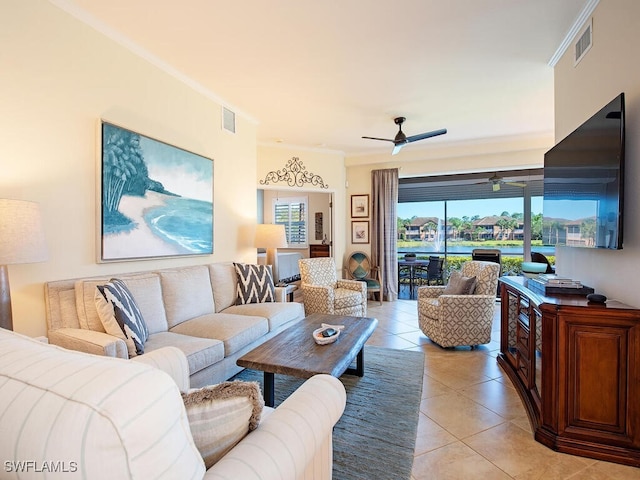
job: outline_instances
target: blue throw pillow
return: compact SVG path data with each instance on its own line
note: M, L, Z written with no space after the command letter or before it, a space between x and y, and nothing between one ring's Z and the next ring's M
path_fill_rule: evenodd
M137 305L133 296L122 280L116 279L111 279L107 284L97 286L98 291L102 294L106 301L112 305L115 319L117 323L124 335L126 340L132 341L136 354L140 355L144 353L144 344L149 336L149 332L140 310Z

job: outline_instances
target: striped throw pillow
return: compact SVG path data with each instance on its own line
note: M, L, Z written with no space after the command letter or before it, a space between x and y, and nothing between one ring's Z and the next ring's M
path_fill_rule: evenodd
M182 393L192 435L195 443L203 458L207 469L214 464L250 432L258 426L264 405L264 401L257 382L232 381L192 390L187 393Z
M237 296L236 305L241 305L254 303L275 302L275 289L270 267L262 265L234 263L237 276Z
M144 344L149 336L149 331L133 296L122 280L112 279L107 283L96 287L95 297L97 310L106 332L124 340L127 346L130 357L144 354Z

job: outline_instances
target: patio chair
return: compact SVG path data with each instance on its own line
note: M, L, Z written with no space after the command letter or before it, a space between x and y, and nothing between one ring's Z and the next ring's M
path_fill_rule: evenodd
M547 257L543 254L536 252L531 252L531 260L532 262L545 264L547 265L546 271L543 273L555 273L555 270L550 263Z
M415 275L417 284L421 286L426 285L441 285L444 283L443 276L443 269L444 259L438 256L430 256L428 265L425 267L423 266L417 267Z

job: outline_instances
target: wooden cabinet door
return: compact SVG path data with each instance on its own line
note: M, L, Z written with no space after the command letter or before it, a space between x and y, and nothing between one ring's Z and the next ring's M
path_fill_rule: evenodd
M634 437L639 440L637 409L633 404L638 401L637 390L631 379L638 381L637 325L622 318L618 318L612 313L605 319L600 316L563 314L561 310L558 316L558 345L563 346L558 352L560 369L558 383L567 387L558 391L558 434L587 440L597 437L622 446L628 446L634 443Z
M520 302L520 295L503 285L503 290L501 296L501 350L511 365L516 370L518 366L517 355L517 336L518 310Z

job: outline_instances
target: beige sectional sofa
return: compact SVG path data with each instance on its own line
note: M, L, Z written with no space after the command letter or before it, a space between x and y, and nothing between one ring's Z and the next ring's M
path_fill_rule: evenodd
M236 364L237 358L305 317L301 303L286 302L284 289L276 287L276 302L236 305L236 293L237 277L233 263L226 262L117 275L113 274L101 277L53 281L45 284L46 312L49 342L70 349L113 357L128 358L128 351L124 341L105 332L95 305L96 286L114 278L120 278L131 292L143 316L150 335L144 346L145 353L167 346L177 347L186 355L189 367L191 386L196 387L218 383L229 378L241 370Z
M206 467L194 439L180 391L188 382L187 360L179 350L169 347L136 357L132 361L96 356L48 345L0 328L0 411L2 415L0 442L0 456L3 462L1 478L40 479L85 478L94 480L109 479L241 479L245 480L308 479L329 480L332 472L332 429L344 411L346 399L345 389L339 379L326 375L318 375L306 381L276 409L264 408L259 426L245 436L205 472Z

